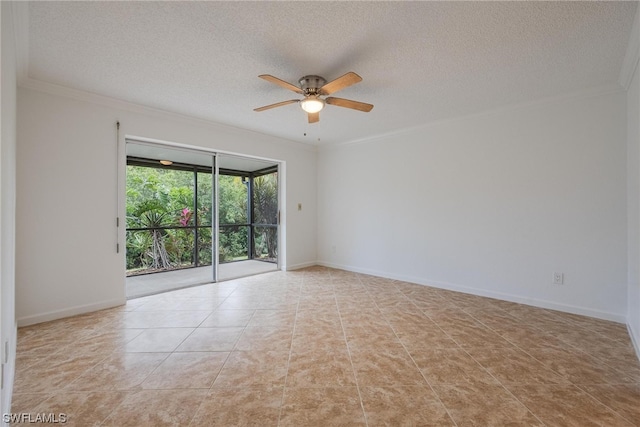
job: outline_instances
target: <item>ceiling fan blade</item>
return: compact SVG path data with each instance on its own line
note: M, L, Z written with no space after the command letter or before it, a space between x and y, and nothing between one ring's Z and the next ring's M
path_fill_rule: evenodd
M315 123L319 122L319 113L317 112L315 113L308 113L308 123Z
M257 108L254 109L254 111L258 112L286 105L294 103L298 103L300 101L297 99L292 99L294 100L283 101L278 103L272 104Z
M319 93L323 95L328 95L334 93L347 87L362 81L362 78L357 74L353 72L348 72L342 76L337 78L332 81L325 84L319 89Z
M270 82L274 83L284 88L295 92L303 95L303 91L298 87L292 84L268 74L262 74L264 75L259 75L258 77Z
M338 106L357 110L365 112L371 111L374 106L371 104L350 100L342 98L330 97L325 98L325 103Z

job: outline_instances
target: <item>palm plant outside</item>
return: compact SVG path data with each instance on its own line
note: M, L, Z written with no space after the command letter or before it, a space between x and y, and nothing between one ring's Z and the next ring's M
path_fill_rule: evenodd
M198 172L197 207L194 206L194 171L128 165L127 170L127 221L126 258L128 275L152 272L201 265L212 265L212 179L210 173ZM219 197L218 213L221 226L219 236L219 262L248 259L250 254L247 237L252 218L247 217L248 188L242 176L222 175L218 179ZM256 258L275 261L277 256L277 173L254 177L253 184L253 204L254 238L251 243ZM198 238L196 242L195 225L198 225ZM198 251L194 251L197 243Z

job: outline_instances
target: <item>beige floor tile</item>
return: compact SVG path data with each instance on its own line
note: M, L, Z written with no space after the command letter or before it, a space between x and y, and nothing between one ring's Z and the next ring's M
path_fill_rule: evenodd
M122 351L127 343L139 336L146 329L117 329L113 330L109 329L95 332L79 341L72 343L73 351L77 353L100 355L107 355L114 351Z
M291 348L292 334L292 330L288 325L282 326L276 326L247 327L237 343L235 349L246 351L289 351Z
M372 427L377 426L450 426L454 425L445 408L431 389L427 386L397 386L395 387L362 387L360 391L368 426Z
M177 347L176 351L183 352L194 351L211 352L216 351L227 352L233 349L244 328L232 327L224 328L199 328L195 330Z
M405 348L402 343L398 338L390 338L373 335L362 335L358 336L352 336L347 339L348 349L355 354L360 354L373 353L377 351L377 349L384 348Z
M192 298L186 298L177 302L171 310L178 310L211 312L211 311L216 309L224 300L226 298L208 297L200 297L198 298L194 297Z
M212 312L211 310L205 311L187 311L183 310L181 311L168 311L166 316L159 321L157 327L166 328L197 328Z
M251 385L253 386L215 388L206 396L192 421L188 426L193 427L200 427L219 426L223 427L234 426L251 426L260 427L277 426L283 394L283 388L260 385Z
M19 328L12 412L30 413L53 411L70 415L70 425L145 426L271 425L276 426L438 425L613 426L640 425L640 364L624 325L425 286L322 267L313 267L295 271L274 273L201 286L131 300L121 307Z
M319 388L292 388L286 387L279 425L283 427L316 426L366 426L365 420L357 388L353 387Z
M339 313L337 310L325 310L321 311L313 310L304 310L298 309L296 317L296 329L305 328L310 329L318 327L321 328L341 328L341 323Z
M549 346L550 347L528 349L528 353L541 362L545 366L571 382L580 385L634 383L635 381L628 376L577 350L569 350L557 348Z
M497 347L504 348L513 347L513 345L495 332L483 326L473 327L460 326L456 328L450 328L445 331L454 341L464 348L469 348L480 347L484 348L489 347Z
M362 299L357 301L339 300L337 301L339 312L342 313L347 312L368 311L377 310L377 307L373 301L365 299Z
M56 394L49 399L42 403L35 409L35 413L54 414L64 414L66 422L62 425L69 426L76 426L80 427L89 426L98 426L111 414L114 409L123 402L127 395L126 392L110 391L112 392L76 392Z
M286 383L287 387L321 387L356 386L354 371L346 347L342 351L330 350L318 348L314 348L300 351L292 351L290 358Z
M244 327L248 324L255 312L255 310L244 310L241 309L237 310L216 310L203 321L199 326L202 327Z
M615 345L608 346L604 345L593 347L587 350L582 350L587 354L607 365L626 375L635 382L640 383L640 362L629 339L625 342L619 342Z
M469 349L468 351L475 359L475 360L504 385L511 384L568 384L569 381L547 368L541 363L529 355L517 349L503 348L498 349L492 348Z
M56 329L42 332L26 333L19 332L17 343L17 352L23 355L40 356L48 356L57 352L61 349L91 335L95 331L87 329L73 330L75 329L66 329L54 330Z
M342 322L345 327L349 326L353 327L380 326L388 326L388 322L384 317L381 311L376 308L364 308L360 309L356 309L340 310L340 317Z
M347 343L342 337L342 339L335 337L335 338L320 340L315 340L312 335L304 334L306 335L296 335L292 341L291 351L297 353L311 351L328 352L326 351L339 353L348 351Z
M410 353L419 352L426 349L441 348L459 348L460 346L450 337L438 328L430 328L430 327L419 329L412 326L411 328L401 328L396 331L397 336Z
M169 353L114 353L85 372L74 381L67 385L66 389L72 391L98 391L121 390L130 390L138 388L141 383L169 356Z
M374 336L379 339L397 339L396 331L387 323L373 323L369 324L363 323L345 323L343 325L345 335L347 339L360 338L364 338L370 336Z
M603 348L616 348L620 343L619 341L585 329L573 327L574 328L563 326L554 331L553 335L565 343L586 352L590 352L594 349Z
M248 296L234 296L232 295L227 298L219 305L216 308L220 310L248 309L252 309L254 310L260 308L261 301L260 297Z
M126 312L118 322L120 327L137 329L142 328L154 328L163 327L167 324L164 320L168 315L167 311L133 311L129 312Z
M511 326L507 328L495 328L497 334L499 335L511 344L525 351L531 348L553 345L554 346L561 347L565 346L564 342L557 338L549 334L533 328L529 328L521 326Z
M173 353L166 358L141 385L143 389L185 389L194 388L209 389L212 385L217 376L228 357L229 353L223 352L190 352L188 353Z
M139 307L134 310L138 312L149 311L169 311L176 310L182 298L168 298L163 295L158 295L155 299L147 302L143 304Z
M572 385L536 385L534 386L517 386L509 387L509 390L541 420L548 425L556 425L582 427L597 426L617 427L632 426L630 422L603 405L585 392Z
M417 327L429 325L436 328L436 324L432 325L430 319L419 309L413 307L406 310L390 312L387 310L381 309L385 316L385 318L394 330L405 328L414 329Z
M420 371L404 348L405 347L388 345L388 346L381 347L374 351L369 351L355 350L350 347L352 361L358 383L361 386L415 385L425 385L426 382Z
M499 384L496 379L464 350L459 348L451 348L449 349L433 349L412 353L412 357L429 384L433 385L458 384L462 385L479 383L482 384L497 385Z
M128 395L125 399L104 422L101 426L110 427L146 427L179 426L188 425L207 394L206 390L142 390Z
M603 385L581 386L584 390L597 400L617 413L636 425L640 425L640 383L635 384L615 385Z
M124 348L126 352L170 352L175 350L194 330L193 328L150 328L143 331L135 338L127 343Z
M289 357L289 351L233 351L229 356L224 366L218 375L214 383L214 387L236 387L252 385L261 385L284 386L287 372L287 368Z
M309 344L313 345L314 343L320 346L329 343L346 348L346 342L343 330L339 324L335 327L327 327L321 326L314 328L306 327L298 328L297 325L293 335L292 340L294 347L303 347Z
M262 309L260 310L256 310L255 313L249 322L247 326L253 327L268 326L289 325L293 326L296 315L296 310L272 310Z
M11 409L12 413L34 413L38 405L48 399L50 396L55 395L55 392L33 393L16 393L14 392L12 396Z
M53 356L57 355L53 353L48 356L46 355L34 355L22 353L16 353L15 378L21 378L30 374L31 368L33 366L41 366L46 367Z
M527 408L510 394L500 385L477 384L443 385L436 385L432 387L458 426L484 426L488 427L517 426L545 426Z
M31 393L56 391L61 389L78 378L93 367L97 363L106 356L97 356L83 354L77 355L63 353L44 358L39 362L17 373L14 384L14 390L17 392L27 392Z
M482 323L469 314L458 309L441 312L427 317L431 318L430 319L446 332L456 332L458 329L471 327L482 328L486 327Z

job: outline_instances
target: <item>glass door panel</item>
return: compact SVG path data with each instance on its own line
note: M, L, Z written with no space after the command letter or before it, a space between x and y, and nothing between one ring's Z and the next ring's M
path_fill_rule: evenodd
M252 198L253 210L252 233L253 240L252 244L253 254L253 258L271 262L277 263L278 225L278 175L276 170L271 172L262 174L253 177L252 182Z
M249 234L250 228L248 206L249 182L247 176L237 175L232 175L224 172L219 175L218 181L219 195L219 262L222 263L245 260L249 259L250 255L249 250Z
M135 297L202 283L207 283L215 280L212 255L214 246L212 215L214 211L213 168L215 156L211 153L177 149L159 144L141 143L127 141L126 196L126 255L127 297Z

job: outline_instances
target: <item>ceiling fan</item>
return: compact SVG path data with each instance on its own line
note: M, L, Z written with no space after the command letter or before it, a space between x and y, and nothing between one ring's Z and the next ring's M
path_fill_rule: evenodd
M253 109L258 112L294 103L300 103L301 108L308 114L308 123L315 123L319 121L319 112L324 108L325 104L329 104L365 112L370 112L374 105L342 98L333 97L329 96L323 99L321 96L330 95L363 80L357 73L349 72L327 83L324 78L316 75L310 75L302 77L299 81L299 87L271 75L263 74L258 77L304 96L304 99L293 99Z

